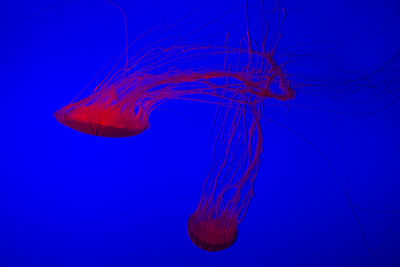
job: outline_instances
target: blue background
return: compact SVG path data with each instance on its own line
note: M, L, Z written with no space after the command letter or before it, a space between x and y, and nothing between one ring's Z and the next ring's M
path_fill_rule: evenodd
M298 73L296 80L311 84L316 80L305 78L312 75L333 82L328 86L299 88L298 98L288 106L266 105L265 117L278 123L264 120L265 143L261 169L256 184L256 194L246 218L240 227L239 239L231 249L216 253L211 253L198 249L187 236L187 218L195 210L210 159L211 132L215 106L211 105L176 101L165 104L151 115L151 129L135 138L108 139L82 134L59 124L53 116L54 111L71 101L113 57L119 55L124 48L124 27L122 15L114 6L102 1L61 2L55 1L2 1L0 6L1 28L1 80L0 117L1 122L0 141L0 266L316 266L400 266L400 231L397 214L372 210L400 210L400 135L398 93L399 61L388 61L399 49L399 3L395 1L282 1L289 13L283 30L285 35L280 48L282 53L303 55L288 65L288 72ZM244 23L244 1L118 1L128 14L130 40L155 27L169 25L194 10L195 14L171 32L163 33L178 39L197 28L202 28L189 40L222 45L227 29L240 37ZM369 246L378 252L372 255L367 249L360 230L340 185L350 190L353 201L364 208L357 209ZM358 82L363 89L354 94L347 94L353 87L342 82L349 77L359 77L376 69L381 70L369 75L373 88L365 89L369 83ZM158 35L149 35L146 40L157 41ZM252 31L260 30L254 18ZM309 94L312 88L320 95ZM333 175L332 165L339 175ZM231 9L227 16L220 15Z

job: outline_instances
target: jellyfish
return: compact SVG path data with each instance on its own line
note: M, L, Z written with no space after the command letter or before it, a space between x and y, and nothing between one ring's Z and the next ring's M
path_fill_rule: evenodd
M260 165L260 159L263 149L263 137L261 125L262 109L262 104L256 101L250 104L240 104L236 107L228 107L225 112L219 112L220 123L218 130L213 153L213 162L205 182L199 203L194 213L188 219L188 234L195 245L204 250L213 252L227 249L234 244L238 236L238 227L245 217L250 203L254 195L254 184Z
M241 47L229 47L225 44L220 46L202 44L192 45L182 44L163 47L161 41L157 41L142 50L132 53L133 45L128 44L127 16L124 10L114 1L108 0L112 5L118 7L125 19L126 35L126 48L111 70L89 95L82 99L76 97L72 102L55 112L56 119L61 123L80 132L103 137L127 137L137 135L150 128L149 116L160 105L173 99L219 103L220 97L225 98L228 102L233 99L238 92L259 96L263 99L273 98L285 101L295 97L295 91L291 86L283 65L278 63L275 57L276 49L281 36L265 32L262 51L254 50L252 44L245 49ZM243 68L227 70L225 60L228 55L239 59L256 57L257 68L248 69L248 64L243 64ZM248 26L245 39L251 43L251 34ZM208 66L206 62L211 61L221 63ZM281 12L282 22L286 13ZM125 57L125 64L120 63ZM229 40L229 32L225 38Z
M254 185L259 171L263 149L263 134L261 122L264 116L263 111L266 97L281 101L287 101L295 98L295 91L286 72L284 63L278 64L268 58L275 54L279 38L268 47L269 36L264 38L263 45L260 50L248 30L247 35L240 47L245 47L243 55L247 58L243 66L239 65L229 64L227 74L234 69L245 70L250 73L258 73L260 79L267 77L266 87L263 92L268 92L268 95L254 93L254 84L246 83L241 87L236 89L236 94L234 98L229 98L230 105L222 105L218 107L217 120L217 130L214 148L212 154L212 163L204 184L198 205L195 211L188 219L188 234L195 245L204 250L212 252L228 249L236 242L239 232L239 227L246 215L250 204L255 194ZM279 14L285 16L285 10L281 9ZM231 77L227 76L227 83L229 87ZM276 75L271 78L270 73L274 73Z
M71 103L63 107L55 113L55 117L61 123L80 132L88 134L106 137L126 137L138 135L150 127L149 118L150 114L160 105L171 99L178 99L195 101L218 102L218 98L222 97L231 99L239 91L244 92L240 88L248 88L245 92L265 98L274 98L284 100L293 98L295 93L288 83L283 67L276 63L272 54L254 52L242 49L219 47L173 47L168 49L155 48L139 58L130 60L125 67L108 75L95 89L88 97ZM250 54L268 62L268 69L263 69L228 71L218 67L186 69L162 69L167 64L177 63L190 57L215 56L228 54L239 55L245 53ZM199 95L213 98L215 100L200 100ZM271 90L271 84L278 84L279 90ZM228 78L232 81L228 84L222 83Z

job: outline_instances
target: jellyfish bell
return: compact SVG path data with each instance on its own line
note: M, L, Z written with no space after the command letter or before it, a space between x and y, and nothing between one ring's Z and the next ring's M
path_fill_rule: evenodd
M73 129L86 134L104 137L111 137L115 138L135 136L150 128L149 120L135 113L135 108L129 106L129 104L124 105L120 103L113 105L109 103L99 102L89 103L88 99L84 99L84 100L72 103L55 112L55 116L58 121L59 122Z
M218 217L204 216L197 212L191 216L188 221L188 232L191 239L195 245L204 250L212 252L219 251L226 249L230 247L234 244L237 239L238 235L238 227L237 220L230 217L226 214Z

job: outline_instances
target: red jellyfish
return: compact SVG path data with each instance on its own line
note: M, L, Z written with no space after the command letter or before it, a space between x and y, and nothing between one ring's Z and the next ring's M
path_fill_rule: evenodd
M238 236L238 227L245 215L251 200L254 195L253 187L260 165L260 158L263 148L263 138L261 126L261 103L257 103L256 99L252 99L252 104L237 104L237 107L229 107L224 114L219 113L222 123L217 133L216 144L213 153L214 160L204 186L200 201L196 210L190 217L188 223L189 236L198 247L208 251L217 251L226 249L233 245Z
M266 36L263 43L263 48L261 52L256 52L257 45L253 43L249 30L246 39L247 51L241 50L247 58L246 66L235 68L247 73L258 73L258 80L253 77L252 82L248 82L237 88L236 98L230 100L230 105L224 105L219 108L227 111L217 114L220 120L213 155L214 159L209 173L206 179L197 209L188 219L188 233L194 244L207 251L219 251L231 247L237 239L239 226L246 214L251 201L254 196L254 183L259 171L261 154L263 150L263 136L261 124L263 103L266 98L274 98L278 100L289 100L295 97L295 93L285 71L284 64L279 65L273 58L280 36L272 40L272 48L268 50L267 46L270 36ZM264 81L263 94L255 94L257 87ZM235 77L227 75L228 88L230 83L230 79Z
M259 171L261 154L263 150L263 136L261 124L264 97L248 93L252 90L245 90L237 93L237 98L231 100L230 104L225 103L219 107L218 117L220 118L213 154L214 159L209 173L204 184L202 194L196 210L190 217L188 221L188 233L194 244L207 251L219 251L231 247L235 242L238 236L238 228L245 216L254 194L254 183ZM277 100L288 100L293 98L294 94L287 80L280 80L279 75L275 81L270 83L269 91L280 90L284 92L277 95ZM252 51L247 52L252 58ZM220 111L226 109L224 113Z
M195 68L183 70L162 68L173 63L178 64L190 57L202 57L223 56L228 53L237 55L250 52L241 49L210 47L195 47L189 48L173 47L168 49L154 48L141 57L131 59L125 67L108 76L95 89L92 94L85 98L63 107L55 113L57 120L61 123L83 133L106 137L125 137L138 135L150 127L149 118L152 111L161 104L171 99L186 99L196 101L205 101L199 99L200 94L218 99L223 93L226 99L239 92L238 88L246 87L248 93L264 97L272 97L280 99L293 98L294 92L285 82L286 78L281 66L277 65L270 54L253 53L253 56L259 57L261 61L267 61L269 68L261 73L259 70L229 71L216 67L204 68ZM279 80L281 92L273 92L270 85ZM232 82L228 84L222 82L231 77ZM216 102L216 100L206 100Z
M283 67L275 61L274 56L276 46L268 52L257 52L250 49L218 47L201 45L195 46L172 46L168 48L153 47L130 58L128 58L128 44L125 52L109 74L94 90L89 96L78 101L74 101L54 113L59 122L78 131L89 134L106 137L124 137L133 136L141 133L150 127L149 119L150 113L161 104L171 99L186 99L196 101L218 102L219 97L231 99L235 94L244 92L265 98L272 97L277 99L286 100L294 97L294 92L286 81L286 75ZM237 57L256 57L258 68L249 69L248 67L236 71L226 70L224 61L227 54ZM220 59L220 66L205 66L210 60L215 63L215 59ZM118 69L119 64L124 56L127 62L122 68ZM272 84L278 84L279 93L271 89ZM200 96L213 97L213 100L201 100ZM269 37L267 33L263 45L265 49ZM180 64L184 65L185 69L179 69ZM191 68L186 66L191 64L197 64ZM273 42L278 43L279 36ZM248 39L251 39L248 32ZM125 15L123 10L117 5ZM227 78L230 82L226 83Z

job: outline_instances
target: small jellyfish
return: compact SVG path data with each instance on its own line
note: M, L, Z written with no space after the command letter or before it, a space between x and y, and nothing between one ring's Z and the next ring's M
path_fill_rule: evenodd
M292 100L295 96L295 92L286 72L284 63L278 64L274 58L280 35L265 34L262 49L252 38L248 27L247 35L242 45L247 48L241 50L246 57L246 61L244 65L227 64L228 73L232 72L231 67L251 73L258 73L258 79L243 84L236 92L235 98L229 98L230 104L219 106L216 138L214 149L212 154L213 160L207 177L204 183L199 203L195 211L188 219L188 234L195 245L204 250L212 252L226 249L232 246L238 238L239 226L245 217L254 194L254 184L259 171L263 149L263 135L261 121L264 116L263 108L266 97L282 101ZM281 22L286 15L285 9L275 10ZM260 81L264 81L261 94L254 93L259 87ZM235 77L227 76L227 83L230 84L230 80Z
M219 114L221 124L218 129L211 168L204 185L202 193L197 209L190 217L188 223L188 232L191 239L198 247L208 251L219 251L231 247L235 242L238 236L238 227L245 216L251 200L254 195L254 183L257 176L260 164L260 159L263 149L263 138L261 124L261 104L254 100L252 104L240 104L236 107L228 107L226 111Z

